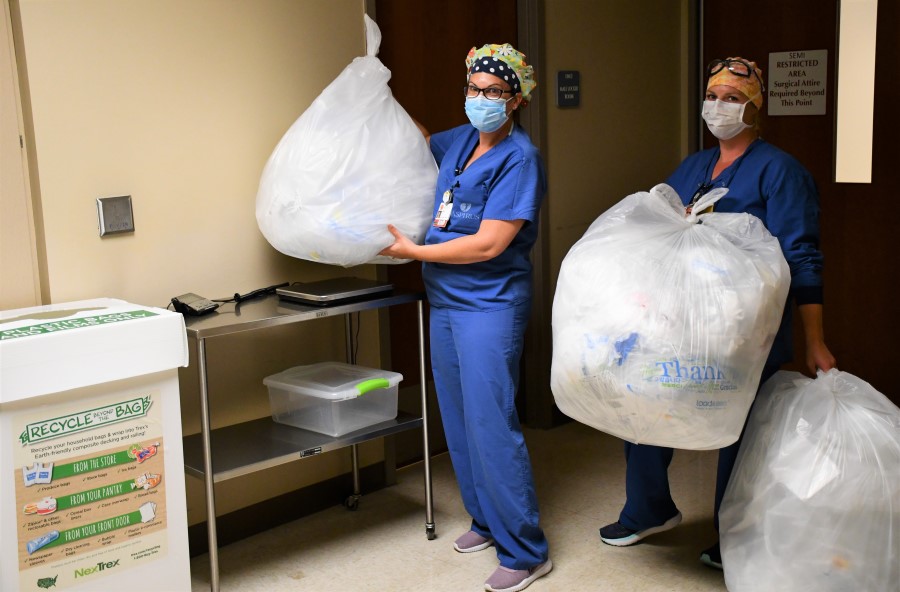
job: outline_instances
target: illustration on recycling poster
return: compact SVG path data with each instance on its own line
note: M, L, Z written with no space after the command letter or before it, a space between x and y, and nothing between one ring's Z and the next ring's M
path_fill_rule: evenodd
M14 433L19 434L14 446L14 474L17 517L19 576L21 590L65 589L163 557L166 553L166 503L161 399L159 392L126 393L79 401L71 406L56 405L40 414L32 411L14 419Z

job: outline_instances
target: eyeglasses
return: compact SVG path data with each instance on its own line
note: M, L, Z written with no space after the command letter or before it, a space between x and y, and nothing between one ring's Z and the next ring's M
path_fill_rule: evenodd
M747 61L736 59L718 59L711 61L707 68L707 78L719 72L725 67L733 74L737 76L749 78L751 75L756 77L760 84L761 92L765 94L765 86L762 80L751 65Z
M465 96L468 98L474 98L481 94L483 94L486 99L493 101L501 101L503 94L511 94L514 92L510 90L505 90L496 87L480 88L472 84L469 84L464 87Z

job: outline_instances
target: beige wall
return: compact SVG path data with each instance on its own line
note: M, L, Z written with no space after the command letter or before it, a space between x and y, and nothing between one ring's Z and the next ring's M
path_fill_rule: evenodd
M545 0L545 67L546 127L549 199L551 281L554 287L562 259L597 216L632 192L645 191L665 180L678 164L686 147L683 98L687 76L687 54L683 33L687 1L640 0L605 2L590 0ZM581 104L576 108L555 107L555 83L558 70L580 70Z
M260 234L255 219L255 196L262 168L281 136L314 99L354 57L365 54L364 0L13 0L13 11L24 94L30 98L32 184L45 234L43 270L46 302L113 296L145 305L165 306L171 297L188 291L219 298L286 281L307 281L340 275L374 276L373 265L349 270L301 261L278 254ZM211 403L214 427L270 414L263 377L293 365L344 357L344 328L340 320L329 319L285 329L212 340L209 345ZM349 451L343 450L219 484L217 510L224 513L349 470ZM95 199L124 193L132 195L136 232L100 238ZM185 433L198 432L196 364L180 372ZM359 363L379 365L377 314L363 313ZM206 518L202 482L188 478L189 521L193 524ZM361 447L361 463L366 466L384 457L380 440Z
M46 240L46 271L51 302L98 296L119 297L143 304L164 306L172 296L189 291L216 298L287 280L335 275L336 270L282 256L268 245L256 226L254 204L261 170L280 137L324 87L356 56L364 53L363 0L159 0L20 0L22 33L33 117L34 139ZM135 233L101 238L98 234L95 198L126 194L133 196Z

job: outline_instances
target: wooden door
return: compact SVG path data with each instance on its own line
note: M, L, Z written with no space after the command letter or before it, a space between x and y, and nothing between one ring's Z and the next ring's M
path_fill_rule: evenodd
M897 25L900 21L900 2L879 1L877 18L873 158L872 184L833 183L833 172L837 17L838 0L761 0L748 9L726 2L704 2L703 64L715 58L737 55L756 60L766 73L769 52L828 49L827 110L825 115L763 117L762 137L796 157L814 175L821 197L821 248L825 256L825 342L837 358L838 367L865 380L900 405L900 393L893 378L893 355L897 350L895 337L900 331L900 322L893 305L895 276L900 269L896 237L900 225L895 204L900 180L900 153L895 142L900 125L900 111L895 107L900 86L897 72L900 56ZM799 320L795 314L795 359L790 369L802 369L803 343Z

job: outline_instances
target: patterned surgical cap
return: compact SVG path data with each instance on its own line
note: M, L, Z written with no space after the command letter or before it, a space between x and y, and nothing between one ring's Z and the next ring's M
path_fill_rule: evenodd
M749 65L752 71L749 77L740 76L733 73L724 67L714 74L710 76L707 85L707 89L713 86L720 85L730 86L745 95L758 109L761 108L763 102L762 89L763 82L762 71L755 62L738 57L730 57L726 60L735 60L744 62Z
M472 47L466 58L466 65L469 75L476 72L485 72L495 76L507 82L514 92L521 92L524 100L528 101L535 84L532 66L526 64L525 55L515 49L509 44L488 44L480 48Z

